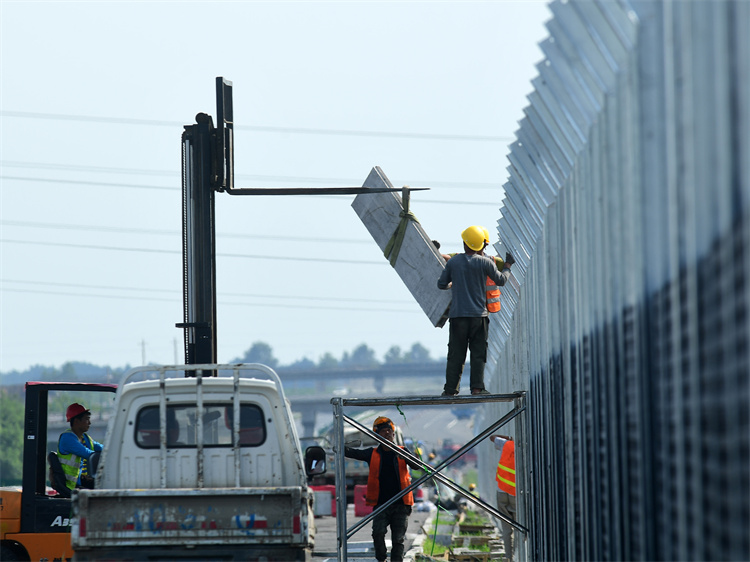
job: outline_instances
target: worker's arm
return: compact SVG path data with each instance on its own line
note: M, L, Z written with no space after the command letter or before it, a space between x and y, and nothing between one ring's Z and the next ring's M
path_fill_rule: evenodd
M497 256L492 257L492 258L498 270L501 270L505 268L505 262L502 258L498 256Z
M84 446L73 433L66 432L61 435L58 444L58 449L61 454L70 454L72 453L84 459L88 460L95 451Z
M511 437L498 435L494 435L490 437L493 442L496 449L502 451L504 444L508 441L513 439Z
M452 280L451 275L451 268L450 266L451 262L449 261L446 265L441 274L438 280L437 285L439 289L444 290L448 289Z
M373 448L362 449L358 449L349 447L345 447L345 457L351 458L362 461L370 462L372 455Z
M510 265L506 263L502 271L498 271L494 260L486 260L484 267L485 273L499 286L504 286L509 278L510 276Z

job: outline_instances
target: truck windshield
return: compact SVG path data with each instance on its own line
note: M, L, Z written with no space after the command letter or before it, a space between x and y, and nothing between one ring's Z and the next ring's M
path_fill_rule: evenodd
M167 405L167 420L166 424L167 448L195 448L197 442L198 420L198 408L194 405L175 405ZM203 447L231 447L233 443L232 430L234 417L232 405L216 403L214 404L205 404L200 413L203 426ZM240 409L239 444L243 447L261 446L267 437L265 422L261 408L251 404L241 404ZM142 408L138 413L135 426L135 439L138 446L145 449L160 448L159 406L155 405Z

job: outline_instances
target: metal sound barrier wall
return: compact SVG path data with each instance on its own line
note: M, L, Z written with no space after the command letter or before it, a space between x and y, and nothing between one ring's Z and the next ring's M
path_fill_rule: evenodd
M750 421L750 335L748 309L750 286L750 1L584 1L552 2L549 37L542 45L545 57L509 157L509 177L498 227L499 241L516 255L515 281L503 289L503 310L492 318L488 384L493 392L527 391L528 416L513 429L526 470L518 474L519 520L532 530L517 555L540 560L750 560ZM493 498L497 453L489 443L480 451L480 490ZM484 421L504 414L500 406L487 406Z

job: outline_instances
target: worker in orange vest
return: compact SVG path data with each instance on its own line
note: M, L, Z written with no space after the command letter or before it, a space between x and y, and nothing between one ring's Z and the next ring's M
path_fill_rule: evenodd
M490 437L495 446L501 453L496 472L496 480L498 485L497 496L497 508L500 513L511 519L516 520L516 494L514 442L510 436L494 435ZM500 520L503 542L507 560L511 561L513 557L513 527L504 520Z
M366 504L376 508L385 503L411 484L411 479L407 465L414 469L420 468L417 464L409 463L384 446L362 449L345 447L345 456L367 462L369 466L369 472L366 496ZM411 513L414 500L411 491L382 512L375 516L372 523L372 534L376 559L381 562L387 560L387 548L385 542L386 528L391 527L391 561L396 562L403 561L404 541L408 524L408 518ZM394 441L395 424L386 416L380 416L374 421L373 431L381 437L391 442Z

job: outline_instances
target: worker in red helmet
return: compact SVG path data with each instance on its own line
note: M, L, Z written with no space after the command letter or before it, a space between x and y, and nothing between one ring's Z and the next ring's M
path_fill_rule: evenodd
M93 488L93 471L90 465L90 461L93 455L103 450L103 445L90 437L87 433L91 424L89 410L79 403L73 403L67 408L66 419L70 424L70 428L61 434L58 443L58 455L66 480L66 486L71 490L77 487L84 487Z
M407 465L414 469L420 468L417 464L406 461L381 444L376 448L356 449L345 446L345 456L367 462L369 466L369 472L366 497L366 504L377 508L392 498L412 483ZM387 528L391 527L391 561L396 562L403 561L404 541L408 524L408 519L414 503L413 494L410 492L374 517L372 524L372 534L376 560L381 561L387 560L387 550L385 539ZM387 441L394 442L395 424L386 416L378 416L374 422L373 431Z

